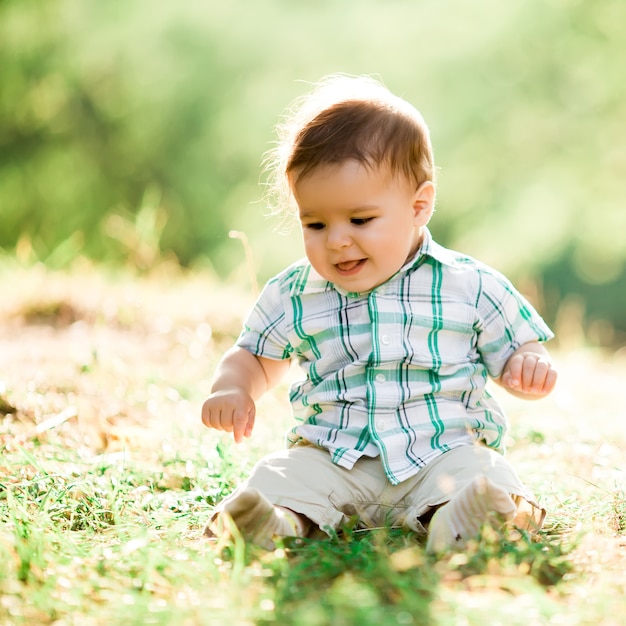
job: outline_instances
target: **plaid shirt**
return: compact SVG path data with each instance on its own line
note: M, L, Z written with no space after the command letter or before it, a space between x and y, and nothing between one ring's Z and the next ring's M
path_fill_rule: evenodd
M503 410L485 388L488 376L499 377L508 358L519 346L530 341L549 339L554 335L534 309L501 274L471 258L436 244L426 228L423 243L416 256L388 281L365 294L347 293L319 276L305 259L294 264L268 282L245 324L237 344L254 354L272 359L297 358L307 377L291 386L290 397L297 424L287 437L291 445L302 438L328 450L334 463L349 469L361 456L380 457L390 483L397 484L417 473L422 466L449 449L479 441L503 453L507 423Z

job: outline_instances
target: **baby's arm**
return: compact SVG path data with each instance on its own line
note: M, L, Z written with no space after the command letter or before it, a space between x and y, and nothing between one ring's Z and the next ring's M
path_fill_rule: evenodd
M544 397L550 393L554 387L557 379L557 374L548 351L541 343L532 341L522 345L513 353L506 363L501 376L497 382L513 395L526 399L538 399Z
M255 356L243 348L235 347L225 353L217 367L214 377L210 395L205 401L202 408L202 421L207 427L232 433L237 444L251 435L255 419L255 402L268 390L276 385L289 367L289 360L274 360Z

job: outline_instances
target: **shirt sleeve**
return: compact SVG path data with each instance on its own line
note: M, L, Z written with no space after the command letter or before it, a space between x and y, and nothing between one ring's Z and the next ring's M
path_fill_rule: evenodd
M289 359L292 355L293 349L286 336L285 327L286 316L278 279L272 279L265 286L254 306L244 323L242 331L235 344L245 349L257 356L278 360Z
M480 274L481 280L477 304L478 324L477 348L490 375L495 378L499 377L508 359L521 345L533 341L547 341L554 336L551 330L530 303L516 290L508 279L494 270L482 270Z

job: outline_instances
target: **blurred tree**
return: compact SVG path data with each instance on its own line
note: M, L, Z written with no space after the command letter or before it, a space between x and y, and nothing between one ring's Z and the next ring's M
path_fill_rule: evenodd
M146 190L159 190L157 197L168 218L161 245L174 251L184 263L215 246L217 239L228 231L227 215L220 207L225 197L245 181L258 178L258 154L254 161L230 150L227 131L223 126L234 84L209 23L200 28L193 12L182 12L171 7L156 8L146 2L110 3L54 0L30 3L6 2L0 5L0 134L0 246L9 247L26 232L43 258L78 230L84 234L85 253L100 259L116 250L101 228L110 212L127 217L141 210Z

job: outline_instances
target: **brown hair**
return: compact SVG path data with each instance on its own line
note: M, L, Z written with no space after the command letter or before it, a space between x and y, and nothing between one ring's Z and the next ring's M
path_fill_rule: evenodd
M301 180L319 166L355 160L367 167L387 166L393 175L402 175L417 187L427 180L435 181L435 167L428 128L420 113L406 101L394 95L378 81L366 76L356 77L332 75L317 83L312 92L297 100L282 124L278 126L279 142L266 156L266 163L270 176L268 195L274 212L284 215L292 212L293 202L289 179Z

